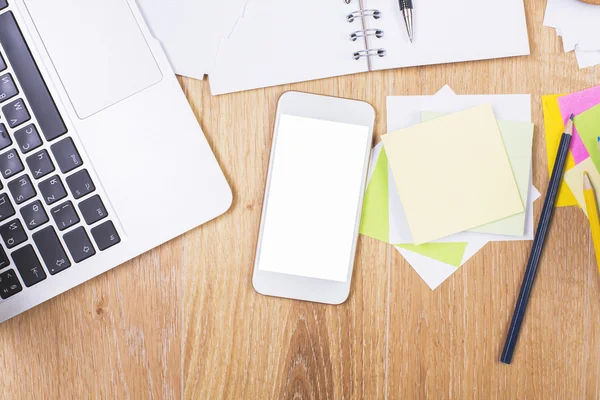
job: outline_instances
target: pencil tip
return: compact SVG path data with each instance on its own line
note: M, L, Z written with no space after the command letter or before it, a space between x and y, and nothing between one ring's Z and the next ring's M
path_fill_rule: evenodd
M569 118L570 120L574 121L574 116L575 118L574 114L571 114Z
M569 119L567 123L567 125L565 131L566 134L572 135L573 131L573 120L571 119Z

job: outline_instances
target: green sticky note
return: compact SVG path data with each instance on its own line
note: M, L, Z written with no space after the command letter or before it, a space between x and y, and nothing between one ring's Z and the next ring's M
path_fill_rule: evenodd
M388 160L383 147L381 150L366 191L363 202L363 207L360 227L359 232L364 235L371 237L384 242L389 243L389 221L388 178Z
M600 104L590 109L575 117L574 122L579 135L590 155L597 169L600 170L600 152L598 149L598 138L600 135Z
M389 216L389 173L387 156L384 149L382 148L376 161L364 198L360 229L361 234L384 242L389 244L389 231L390 227ZM454 266L459 267L462 261L468 243L438 243L426 244L418 246L414 245L400 245L396 246L448 264Z
M468 244L467 242L450 242L446 243L430 243L419 245L395 245L397 247L435 259L458 268L461 264Z
M511 165L522 203L526 208L530 183L532 160L532 150L534 129L534 125L530 123L514 121L500 121L499 119L498 123L508 158ZM469 230L475 232L514 236L522 236L524 233L526 212L524 212ZM421 117L422 121L426 121L437 118L445 114L430 112L422 112Z

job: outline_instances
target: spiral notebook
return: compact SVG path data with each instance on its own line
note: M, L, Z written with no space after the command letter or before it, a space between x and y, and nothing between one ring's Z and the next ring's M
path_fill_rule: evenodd
M517 56L529 54L529 44L523 0L413 0L414 8L415 38L413 44L409 42L404 21L396 0L248 0L242 16L227 36L221 38L213 67L209 76L212 94L220 94L349 74L395 68Z

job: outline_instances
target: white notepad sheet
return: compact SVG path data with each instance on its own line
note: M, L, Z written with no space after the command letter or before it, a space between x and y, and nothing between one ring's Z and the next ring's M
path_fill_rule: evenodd
M368 28L384 29L384 36L380 40L373 37L369 39L370 48L386 48L386 56L381 58L372 57L372 69L377 70L413 66L498 58L530 54L524 4L522 0L504 0L500 3L493 0L414 0L414 42L410 43L403 18L396 0L364 0L364 9L376 8L380 10L383 16L380 20L366 19Z
M209 75L212 94L219 94L383 69L525 55L529 54L529 45L523 0L504 0L501 6L493 0L420 0L415 3L415 42L409 43L404 23L396 0L362 0L363 9L378 9L381 13L381 18L366 17L364 26L360 17L349 23L346 16L360 9L360 1L284 0L230 0L219 2L204 0L137 0L151 30L163 46L177 74L201 79L205 74ZM386 56L355 60L352 54L365 48L386 49ZM350 41L350 35L366 28L376 29L382 32L379 38L372 37Z

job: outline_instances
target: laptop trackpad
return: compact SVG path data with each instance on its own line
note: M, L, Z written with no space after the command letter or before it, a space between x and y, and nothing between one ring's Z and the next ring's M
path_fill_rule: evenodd
M126 0L25 0L26 5L77 114L79 118L84 119L162 80L162 74Z

